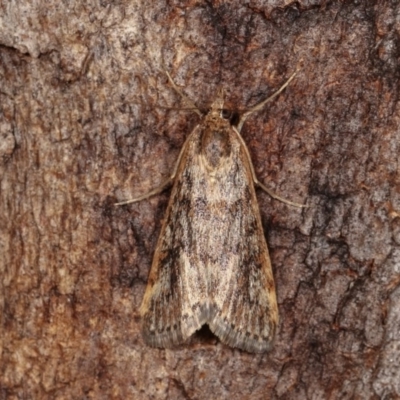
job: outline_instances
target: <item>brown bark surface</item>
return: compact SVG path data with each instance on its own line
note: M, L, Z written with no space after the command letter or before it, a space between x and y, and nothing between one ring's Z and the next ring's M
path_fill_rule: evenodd
M400 6L397 2L351 1L147 1L82 1L0 2L0 399L393 399L400 397L400 199L399 154L400 150L399 61ZM305 210L290 207L257 192L277 287L280 321L275 347L270 353L254 355L227 347L205 330L195 335L189 343L171 351L145 347L140 334L139 309L169 192L130 206L114 207L112 203L145 193L168 178L184 140L199 120L195 113L179 110L182 103L167 81L163 69L167 69L184 91L202 109L207 109L220 86L228 90L227 107L240 111L252 106L276 90L296 68L302 68L293 82L277 99L246 122L242 132L250 151L259 180L286 199L311 205Z

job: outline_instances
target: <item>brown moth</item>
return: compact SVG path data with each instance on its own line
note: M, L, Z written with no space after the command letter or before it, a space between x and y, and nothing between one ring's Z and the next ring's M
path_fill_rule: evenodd
M209 112L194 129L185 141L172 175L164 185L143 196L120 204L125 204L142 200L159 192L172 182L173 187L157 244L141 309L143 338L151 346L167 348L182 343L205 324L225 344L255 353L264 352L271 348L278 323L278 311L274 281L267 245L264 235L255 189L255 184L274 197L289 204L299 206L273 194L257 180L248 150L240 134L245 119L279 94L294 79L294 75L273 95L244 114L236 127L223 117L223 92L219 93ZM167 74L174 88L183 95ZM186 98L187 104L194 105Z

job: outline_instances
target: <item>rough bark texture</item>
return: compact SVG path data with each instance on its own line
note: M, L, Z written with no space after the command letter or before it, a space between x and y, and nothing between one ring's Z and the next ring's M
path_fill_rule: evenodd
M400 7L399 2L349 1L150 1L36 1L0 2L0 253L0 399L394 399L400 397L400 200L399 157L400 148L399 59ZM140 334L139 308L169 191L134 205L115 208L113 202L144 193L167 178L186 136L197 122L196 114L162 107L179 107L182 103L167 81L162 69L166 68L189 97L206 110L220 85L229 90L226 106L240 111L260 101L280 86L298 66L301 70L292 84L268 108L247 120L243 130L259 179L277 193L295 202L307 201L311 208L305 210L289 207L259 192L259 201L278 291L280 324L275 347L269 354L253 355L223 346L208 332L200 332L186 345L172 351L146 348Z

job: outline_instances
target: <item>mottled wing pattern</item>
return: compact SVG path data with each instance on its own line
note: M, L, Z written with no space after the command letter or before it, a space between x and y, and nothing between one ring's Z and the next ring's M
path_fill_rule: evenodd
M166 347L183 342L205 323L225 344L252 352L263 352L271 347L278 321L278 316L273 276L256 197L249 158L243 143L234 129L221 123L222 128L208 130L208 136L204 134L205 126L199 125L188 138L177 172L171 196L151 269L149 280L141 310L143 318L143 332L146 341L152 346Z
M271 348L278 322L278 312L274 282L267 245L265 239L251 172L250 160L238 133L232 127L230 131L231 155L230 159L223 168L216 172L215 178L219 191L217 199L207 193L206 200L211 215L217 209L208 227L204 227L212 236L212 245L208 247L208 289L210 304L208 324L213 332L227 345L240 348L250 352L262 352Z
M196 175L199 164L199 156L196 152L196 141L192 139L199 136L199 127L197 127L188 138L179 164L162 228L157 245L144 297L141 308L143 337L148 344L157 347L169 347L182 343L207 322L208 314L207 275L203 261L198 257L196 232L192 222L193 204L192 183L198 179Z

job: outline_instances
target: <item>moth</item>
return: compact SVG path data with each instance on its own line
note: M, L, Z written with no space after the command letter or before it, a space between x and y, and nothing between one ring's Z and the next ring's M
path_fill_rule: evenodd
M206 324L224 344L250 352L259 353L269 350L272 346L278 323L278 309L273 274L254 186L259 186L273 197L292 205L301 206L276 196L257 180L248 149L240 134L241 129L246 118L277 96L294 78L296 71L277 92L242 115L236 127L223 117L223 91L219 92L208 113L204 117L190 100L185 97L167 72L168 77L173 87L202 118L200 122L186 139L172 174L168 180L158 188L144 195L117 205L139 201L161 192L168 184L173 184L172 190L156 248L140 312L142 319L142 331L145 342L151 346L167 348L183 343L196 331Z

